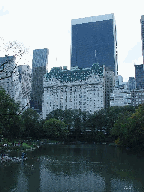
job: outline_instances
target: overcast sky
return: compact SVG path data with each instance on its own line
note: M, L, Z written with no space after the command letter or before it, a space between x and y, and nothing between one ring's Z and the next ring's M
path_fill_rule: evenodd
M114 13L117 29L118 55L119 75L122 75L125 82L130 77L135 75L134 64L142 64L142 57L141 28L140 21L141 15L144 15L144 0L87 0L89 1L81 0L1 0L0 7L0 25L1 23L0 32L0 37L4 38L5 42L10 41L16 40L23 43L26 47L30 48L30 56L27 62L31 66L32 55L34 49L45 48L49 48L49 57L48 61L49 69L55 66L70 66L70 56L71 34L71 19L75 19L87 17L107 14ZM0 52L0 56L3 56L2 50Z

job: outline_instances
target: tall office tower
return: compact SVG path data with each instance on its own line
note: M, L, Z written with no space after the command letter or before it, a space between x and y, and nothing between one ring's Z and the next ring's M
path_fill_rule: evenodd
M105 67L114 72L115 75L119 74L118 73L117 52L117 44L116 27L115 23L114 14L105 14L107 15L89 17L85 18L78 19L74 19L71 21L72 29L72 45L71 52L72 50L71 57L71 65L72 67L77 66L80 68L92 67L92 63L93 64L98 62L100 66L105 65Z
M143 62L144 65L144 15L142 15L141 18L140 23L141 21L141 34L142 44L142 48Z
M142 65L135 65L135 73L136 85L136 89L144 89L144 64L140 64Z
M37 49L33 51L32 69L32 85L31 102L31 107L33 107L39 111L40 113L42 110L42 104L43 86L43 79L44 73L45 75L47 71L48 59L49 50L46 48L42 49Z

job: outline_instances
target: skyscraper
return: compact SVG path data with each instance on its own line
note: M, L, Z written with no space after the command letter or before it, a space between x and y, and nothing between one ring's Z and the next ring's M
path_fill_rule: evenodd
M141 18L140 23L141 21L141 34L142 44L142 48L143 62L144 65L144 15L142 15Z
M48 58L49 50L46 48L42 49L37 49L33 51L32 69L32 86L31 103L31 107L34 107L36 109L40 112L42 111L42 104L43 86L43 78L44 74L46 74L48 62Z
M105 65L106 68L113 71L116 76L118 72L117 55L117 45L116 28L114 16L114 14L108 14L106 15L89 17L85 18L78 19L74 19L71 21L72 27L72 46L71 51L72 49L71 58L71 65L72 67L77 66L81 68L91 67L92 65L93 64L99 62L100 66Z
M142 65L135 65L135 73L136 85L136 89L144 89L144 64L140 64Z

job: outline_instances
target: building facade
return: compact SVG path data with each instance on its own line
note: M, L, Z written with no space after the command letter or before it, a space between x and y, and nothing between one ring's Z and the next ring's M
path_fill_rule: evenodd
M19 80L21 85L22 93L21 97L22 101L21 100L22 104L22 108L24 109L28 109L26 108L30 107L30 102L31 86L31 79L32 73L31 69L29 65L19 65L18 68L19 76Z
M144 89L144 64L140 64L142 65L135 65L135 73L136 85L136 89L140 90L138 89Z
M128 84L128 88L131 92L131 90L135 90L136 88L136 81L134 77L129 77Z
M132 104L133 106L137 106L144 103L144 89L139 89L141 90L132 90L131 92Z
M32 85L31 102L31 107L38 110L40 113L42 110L42 104L43 86L43 77L45 73L46 75L48 64L48 60L49 50L46 48L42 49L37 49L33 51L32 69Z
M108 67L111 72L112 70L116 76L118 72L117 53L117 39L116 26L114 16L114 14L108 14L106 15L105 15L90 17L78 19L73 19L71 22L72 39L71 56L71 65L72 67L77 66L80 68L84 68L91 67L93 63L99 62L100 66L106 65L104 67Z
M141 35L142 45L142 49L143 61L143 65L144 63L144 15L142 15L141 18L140 22L141 24Z
M131 105L131 92L129 90L125 89L122 89L116 88L112 91L114 92L110 94L110 107L115 106L122 106Z
M56 67L52 69L51 70L51 71L44 76L44 81L43 85L44 87L43 102L43 106L42 110L43 114L43 118L45 119L47 114L54 110L59 109L65 110L66 109L80 109L83 111L89 111L90 113L94 113L93 112L104 108L105 94L105 86L103 72L104 69L96 64L95 64L90 68L80 69L77 67L72 67L71 70L67 70L64 66L63 70L61 67Z
M10 95L10 97L14 99L16 101L14 102L19 102L21 105L21 93L22 95L21 89L21 85L19 81L19 75L18 68L15 61L17 61L16 60L15 56L7 56L7 55L4 57L0 57L0 86L5 89L6 93Z
M105 80L105 109L108 109L110 106L110 95L113 91L115 84L115 79L114 72L113 71L109 71L105 70L104 78Z

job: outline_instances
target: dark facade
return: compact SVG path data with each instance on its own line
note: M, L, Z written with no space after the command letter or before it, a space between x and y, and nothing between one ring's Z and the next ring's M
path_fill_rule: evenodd
M40 112L42 111L42 104L43 86L43 78L47 71L48 59L49 50L46 48L42 49L37 49L33 51L32 69L32 86L31 103L31 107L35 107L33 108L36 109Z
M136 85L136 89L144 89L144 64L140 64L142 65L135 65L135 73Z
M131 92L131 90L135 90L136 88L136 81L134 77L129 77L128 84L128 88Z
M110 95L113 91L114 87L114 72L112 71L106 71L109 69L105 69L105 77L104 75L105 81L105 109L108 109L110 106Z
M71 65L72 67L77 66L80 68L84 68L91 67L93 63L99 62L100 66L104 65L109 69L107 70L111 70L117 75L118 68L117 61L117 54L116 47L117 49L116 32L116 27L114 21L114 15L112 14L108 14L110 15L106 15L81 19L76 19L72 20L72 46L71 61Z
M142 15L141 18L140 23L141 21L141 35L142 45L142 49L143 61L143 65L144 63L144 15Z

